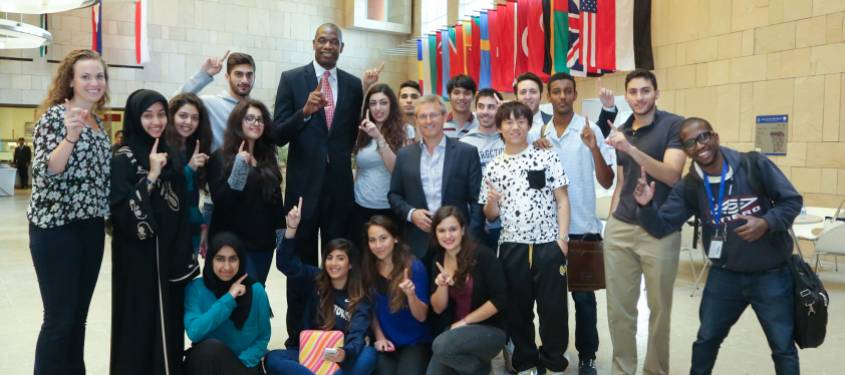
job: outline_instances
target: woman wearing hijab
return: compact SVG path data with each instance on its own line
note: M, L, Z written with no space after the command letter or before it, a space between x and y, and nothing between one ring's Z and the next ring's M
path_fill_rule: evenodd
M192 249L186 205L185 180L170 157L166 142L159 140L167 126L167 100L155 91L141 89L130 94L125 107L124 142L112 159L110 206L113 227L112 244L113 290L111 359L110 372L114 375L181 374L181 362L184 344L183 312L184 308L184 287L199 270Z
M188 375L242 375L263 374L261 362L266 352L271 333L269 317L270 310L268 298L262 285L247 275L243 262L246 258L245 245L232 232L222 232L213 237L205 262L201 278L195 279L187 286L185 304L185 326L188 336L193 343L186 355L185 368Z

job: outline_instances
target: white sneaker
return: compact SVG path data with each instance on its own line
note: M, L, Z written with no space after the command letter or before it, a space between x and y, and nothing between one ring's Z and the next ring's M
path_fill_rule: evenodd
M537 375L537 369L535 368L532 368L518 372L518 375Z

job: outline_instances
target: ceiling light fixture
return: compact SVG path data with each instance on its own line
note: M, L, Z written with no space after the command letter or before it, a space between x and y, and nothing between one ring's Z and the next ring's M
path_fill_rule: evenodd
M4 19L0 19L0 49L21 49L38 48L51 43L53 39L51 34L47 31L38 27L23 23Z

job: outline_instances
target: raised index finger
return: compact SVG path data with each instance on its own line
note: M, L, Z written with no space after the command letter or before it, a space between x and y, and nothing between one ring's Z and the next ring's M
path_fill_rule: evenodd
M157 149L159 142L159 138L156 138L154 143L151 149L151 152L149 153L153 154L157 153Z
M245 141L246 140L242 140L242 141L239 148L239 152L240 152L244 151Z
M382 61L380 65L377 69L376 72L378 73L382 72L383 69L385 65L384 61Z
M243 282L248 275L248 274L245 273L244 275L239 278L239 279L235 282L239 284Z
M230 50L227 49L227 50L223 56L219 61L222 64L226 59L230 53Z
M296 206L298 210L301 210L302 205L303 201L303 199L300 195L298 202L298 205Z
M404 270L404 277L407 281L408 280L410 279L409 274L409 269L406 267Z
M195 146L193 154L194 155L198 154L200 150L200 144L199 140L196 140Z
M438 269L439 269L441 273L445 273L445 269L444 268L440 262L436 262L436 265Z

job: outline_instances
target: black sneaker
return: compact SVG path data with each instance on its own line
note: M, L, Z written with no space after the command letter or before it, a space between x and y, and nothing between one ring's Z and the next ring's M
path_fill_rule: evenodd
M596 375L597 373L595 359L589 359L585 360L579 360L578 373L580 375Z

